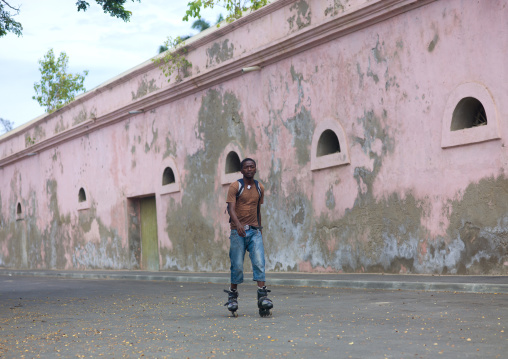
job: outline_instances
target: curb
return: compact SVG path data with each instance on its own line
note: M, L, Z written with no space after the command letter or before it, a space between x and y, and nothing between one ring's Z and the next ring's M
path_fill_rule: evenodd
M469 293L500 294L508 294L508 284L463 283L443 282L431 282L421 281L417 282L407 281L367 280L340 280L318 279L286 278L269 278L270 285L305 287L340 288L345 289L365 289L388 290L437 291ZM87 271L77 272L42 271L8 270L0 270L0 275L9 276L25 276L42 277L88 279L131 280L164 281L173 282L229 284L229 275L219 276L179 275L148 273L143 273L137 274L130 272L128 273L108 272L91 272Z

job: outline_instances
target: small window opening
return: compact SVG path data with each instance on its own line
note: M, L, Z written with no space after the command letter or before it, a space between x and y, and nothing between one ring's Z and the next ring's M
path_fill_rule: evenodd
M78 195L78 202L85 202L86 200L86 194L84 189L82 188L80 188Z
M21 205L19 202L17 205L17 214L20 215L22 214L22 210Z
M340 146L338 138L334 131L328 129L323 132L320 137L318 143L316 156L319 157L335 153L340 152Z
M226 159L226 163L225 170L226 174L231 173L233 173L241 171L241 162L236 152L232 151L227 155Z
M175 178L173 170L169 167L166 167L163 173L162 185L167 185L173 183L175 183Z
M470 128L487 125L487 118L485 109L481 102L475 98L471 97L466 97L459 101L453 112L451 126L450 130L455 131Z

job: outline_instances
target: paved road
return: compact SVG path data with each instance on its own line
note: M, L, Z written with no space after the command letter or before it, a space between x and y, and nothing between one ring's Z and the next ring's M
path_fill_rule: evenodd
M254 358L279 357L304 358L508 358L508 294L494 294L329 288L271 286L275 306L274 315L268 318L259 318L255 301L255 286L250 283L240 286L240 316L232 319L223 305L226 299L222 284L127 280L100 280L0 275L0 358L97 358L217 358L229 355Z

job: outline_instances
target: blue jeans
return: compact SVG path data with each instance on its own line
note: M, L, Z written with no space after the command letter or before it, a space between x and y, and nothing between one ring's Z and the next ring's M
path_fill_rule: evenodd
M246 236L244 237L239 236L237 230L231 230L230 241L230 250L229 254L231 262L231 284L238 284L243 283L243 267L245 254L247 250L252 263L253 275L253 281L265 281L265 266L264 249L262 237L260 230L250 229L246 231Z

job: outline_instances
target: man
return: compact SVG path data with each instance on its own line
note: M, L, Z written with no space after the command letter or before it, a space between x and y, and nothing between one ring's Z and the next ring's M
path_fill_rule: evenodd
M262 233L260 205L264 202L264 186L254 179L256 172L256 162L250 158L246 158L241 163L241 171L243 178L231 184L228 191L227 202L230 218L231 233L230 238L231 284L229 291L224 290L228 295L228 302L225 304L235 317L237 316L238 302L238 284L243 283L243 262L247 250L253 266L253 280L257 281L258 287L257 293L259 313L262 317L270 315L273 304L267 296L269 291L265 285L265 265L264 250Z

